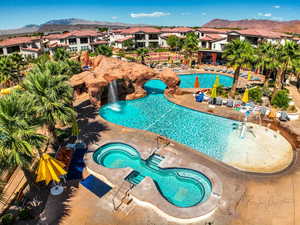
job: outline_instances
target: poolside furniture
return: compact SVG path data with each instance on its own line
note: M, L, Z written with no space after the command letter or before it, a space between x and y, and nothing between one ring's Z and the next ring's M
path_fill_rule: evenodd
M195 100L196 98L196 102L203 102L204 100L204 93L200 93L199 95L196 95Z
M233 107L234 103L235 102L231 99L228 99L226 106L229 107Z
M261 79L257 77L253 77L252 79L251 77L251 81L261 81Z
M223 100L222 98L216 98L216 105L221 106L222 106Z
M281 112L280 113L279 120L285 122L289 121L290 119L287 113L283 111Z

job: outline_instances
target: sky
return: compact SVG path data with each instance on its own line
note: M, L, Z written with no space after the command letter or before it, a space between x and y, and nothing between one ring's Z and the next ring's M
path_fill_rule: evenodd
M300 19L300 0L201 0L132 0L130 1L122 0L27 0L2 0L0 3L0 29L18 28L30 24L41 24L53 19L76 18L91 20L156 25L200 26L214 18L235 20L242 19L267 19L283 21Z

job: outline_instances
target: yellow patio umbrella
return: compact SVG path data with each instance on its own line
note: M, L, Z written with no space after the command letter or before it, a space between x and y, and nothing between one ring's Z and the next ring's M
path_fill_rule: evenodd
M214 86L219 87L220 85L220 81L219 76L216 76L216 77L215 81Z
M12 88L5 88L7 89L2 89L0 92L1 95L6 95L10 94L12 90L10 89Z
M217 96L217 87L218 86L214 85L211 91L211 98L216 98Z
M242 100L245 104L246 103L249 101L249 91L250 90L246 89L243 96Z
M248 81L250 81L252 76L251 75L251 71L249 71L248 74Z
M269 114L268 117L272 119L275 119L277 117L277 113L275 109L272 109Z
M56 159L45 153L46 154L43 154L40 160L39 165L37 172L37 175L36 182L45 181L46 184L50 184L48 183L52 181L60 182L60 176L67 174L67 172L62 168L66 165L60 161Z

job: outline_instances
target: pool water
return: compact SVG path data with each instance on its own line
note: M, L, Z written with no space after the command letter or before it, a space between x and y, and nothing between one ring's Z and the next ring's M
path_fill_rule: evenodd
M105 119L113 123L127 127L145 130L153 132L162 135L210 156L221 161L228 148L228 137L233 132L232 125L235 121L230 120L225 118L203 113L177 105L168 101L163 94L166 85L162 82L158 80L150 80L145 84L145 88L149 94L145 97L140 99L129 101L118 101L119 110L114 110L110 103L100 108L99 114ZM211 87L209 83L202 82L201 87Z
M108 168L131 168L143 176L150 177L154 182L161 195L169 202L174 205L180 207L191 207L207 200L211 193L211 183L207 177L200 172L184 168L165 168L163 169L158 166L150 166L147 161L143 160L135 149L127 144L119 143L110 143L101 147L94 153L93 158L95 162Z
M181 81L180 83L180 87L183 88L193 88L196 77L198 77L200 85L200 88L212 88L215 81L217 76L219 77L220 85L222 85L225 87L231 87L233 84L233 78L228 76L216 74L210 74L206 73L208 74L193 74L183 75L179 75Z

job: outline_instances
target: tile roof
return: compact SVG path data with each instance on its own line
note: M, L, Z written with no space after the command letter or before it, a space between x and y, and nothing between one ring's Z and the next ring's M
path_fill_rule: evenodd
M158 33L162 32L158 29L151 27L131 27L133 28L124 29L119 33L124 34L134 34L139 32L150 33Z
M18 37L6 39L2 41L0 41L0 46L4 46L2 47L9 46L18 45L26 43L30 43L36 40L38 40L41 38L36 36L34 37Z
M163 33L185 33L194 31L195 30L189 27L176 27L174 28L162 28L161 31Z
M75 30L73 31L61 34L53 34L46 36L44 36L45 39L52 40L59 39L63 39L71 37L86 37L88 36L93 37L100 36L98 35L102 34L95 30Z
M127 40L133 39L133 36L127 36L129 37L122 38L115 41L116 42L121 43Z
M290 36L283 33L271 31L263 29L245 29L247 30L242 30L232 31L230 32L234 32L243 35L255 36L260 37L270 38L274 38L278 39L283 37L287 37ZM229 31L228 33L230 33Z
M110 42L103 40L99 40L92 42L91 45L96 45L103 44L107 44Z
M225 34L230 30L222 29L221 29L211 28L202 27L195 30L205 33L214 33Z
M50 44L48 44L49 49L50 48L63 47L67 47L70 45L66 44L62 44L57 42Z
M225 39L227 38L219 34L208 34L204 37L201 37L200 40L204 41L208 41L213 42Z

